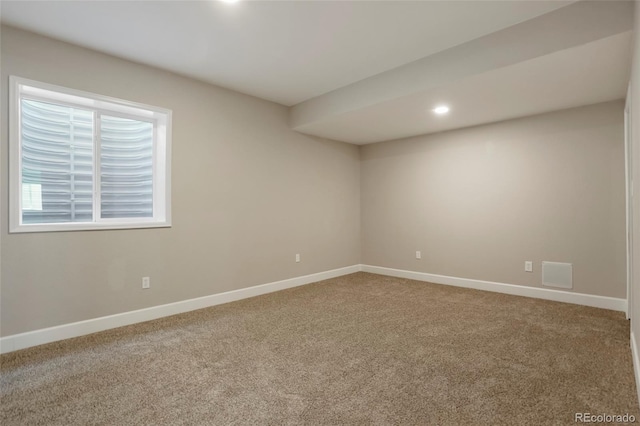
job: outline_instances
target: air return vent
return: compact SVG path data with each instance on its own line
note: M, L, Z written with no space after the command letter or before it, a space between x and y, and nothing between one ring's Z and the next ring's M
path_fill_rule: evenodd
M552 262L542 261L542 284L545 286L569 289L572 289L572 263L566 263Z

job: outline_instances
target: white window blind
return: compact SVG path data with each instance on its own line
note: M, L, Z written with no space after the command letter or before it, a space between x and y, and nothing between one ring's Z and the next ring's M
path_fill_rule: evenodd
M170 111L12 77L12 98L10 147L11 151L11 232L22 232L162 226L170 226Z

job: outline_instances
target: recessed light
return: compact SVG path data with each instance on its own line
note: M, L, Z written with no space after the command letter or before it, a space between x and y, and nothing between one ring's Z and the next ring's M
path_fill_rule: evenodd
M447 106L443 105L439 106L437 106L437 107L433 109L433 111L435 114L442 115L447 114L450 110L451 109Z
M226 3L235 3L239 1L240 0L219 0Z

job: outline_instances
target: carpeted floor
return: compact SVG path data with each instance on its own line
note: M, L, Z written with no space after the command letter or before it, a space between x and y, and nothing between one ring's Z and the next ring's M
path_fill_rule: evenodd
M576 411L597 414L633 414L640 420L630 351L628 322L622 313L592 308L451 287L362 273L355 274L246 300L3 355L1 359L1 425L68 425L337 424L491 424L573 424Z

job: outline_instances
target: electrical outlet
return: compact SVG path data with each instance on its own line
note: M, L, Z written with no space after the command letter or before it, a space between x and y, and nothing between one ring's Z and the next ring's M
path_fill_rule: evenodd
M295 257L295 262L298 263L300 262L300 254L296 254Z
M421 259L421 251L416 251L415 255L416 257L416 259Z
M150 287L150 277L143 277L142 280L142 288L145 289L149 289Z
M533 270L533 262L531 261L525 261L525 272L532 272Z

